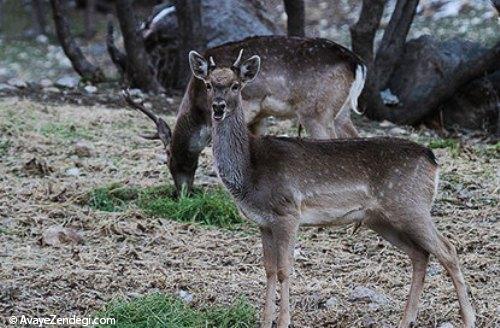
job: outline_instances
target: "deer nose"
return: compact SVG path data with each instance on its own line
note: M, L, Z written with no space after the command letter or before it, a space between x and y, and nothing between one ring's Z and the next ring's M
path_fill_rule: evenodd
M225 102L223 101L219 102L214 102L212 105L213 111L217 113L219 113L223 112L226 106Z

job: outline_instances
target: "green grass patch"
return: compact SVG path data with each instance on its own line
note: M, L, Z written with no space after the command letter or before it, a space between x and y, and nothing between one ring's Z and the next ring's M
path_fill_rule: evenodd
M433 139L429 142L428 147L432 149L447 149L453 157L457 157L459 155L460 151L460 146L459 142L453 139Z
M41 127L40 131L44 136L49 137L54 137L65 140L72 140L82 139L91 140L92 136L89 131L83 128L75 126L75 125L67 123L48 123Z
M136 206L142 210L147 214L152 216L166 218L181 222L198 223L205 225L227 228L235 228L243 222L234 203L228 193L223 188L198 188L189 196L182 196L178 198L172 197L174 191L174 187L170 185L164 185L140 189L132 187L124 187L118 184L114 184L107 187L99 188L92 190L89 194L88 203L92 208L103 211L113 212L122 211L131 206Z
M172 296L157 293L150 295L138 298L128 302L120 300L112 302L106 306L104 310L96 314L95 317L105 318L115 318L117 322L113 325L104 325L99 327L130 328L206 328L243 328L256 327L257 323L257 316L254 308L246 301L241 299L229 306L218 306L195 309L177 298Z
M9 140L0 140L0 157L1 157L5 156L8 152L12 145L12 142Z

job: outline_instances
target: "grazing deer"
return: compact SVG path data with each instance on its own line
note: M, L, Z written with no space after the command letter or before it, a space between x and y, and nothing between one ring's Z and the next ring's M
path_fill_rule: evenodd
M190 66L194 76L205 88L207 96L199 106L211 108L214 165L220 178L233 197L242 215L258 225L262 235L264 263L267 280L265 305L262 318L262 327L270 328L274 319L277 281L281 283L278 328L290 327L289 289L296 235L300 225L331 226L350 224L365 225L408 254L412 262L413 272L411 287L400 327L411 327L416 321L419 298L421 294L430 254L434 254L451 276L458 296L464 327L474 327L475 315L467 294L467 289L454 246L438 232L432 220L430 212L438 181L438 167L433 153L427 148L407 140L391 138L367 138L332 140L311 140L266 136L255 136L249 132L245 116L253 111L243 99L245 87L256 78L260 68L260 58L256 54L243 62L241 53L233 64L216 65L219 59L211 54L208 61L193 50L189 55ZM279 63L272 66L277 79L289 73L289 64L282 60L285 72L281 72ZM322 91L312 89L323 85L315 83L307 88L313 97ZM312 83L312 76L306 80ZM305 82L297 81L303 87ZM308 68L303 67L305 75Z
M246 122L253 133L258 134L262 132L263 119L269 116L280 118L298 117L299 122L314 139L327 139L339 137L354 137L359 136L350 118L350 109L357 110L357 100L363 88L365 79L365 67L357 56L345 48L328 40L278 36L250 37L239 42L229 43L207 50L205 54L208 58L217 58L220 63L230 66L242 47L253 53L259 53L265 62L262 66L259 80L242 90L242 100L246 113ZM179 109L170 147L169 167L178 193L183 189L191 190L200 152L207 146L210 140L211 108L208 104L205 85L200 79L191 78ZM209 59L207 71L214 67Z

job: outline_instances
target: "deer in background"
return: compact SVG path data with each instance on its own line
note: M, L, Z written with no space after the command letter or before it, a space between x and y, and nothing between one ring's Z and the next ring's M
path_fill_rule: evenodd
M248 130L246 115L252 113L252 103L244 100L244 90L249 83L255 80L260 69L260 57L255 55L243 61L240 53L235 62L227 64L227 55L223 64L219 65L219 59L211 52L208 60L192 50L189 56L190 66L198 84L204 88L207 97L198 97L199 108L211 108L214 165L220 178L233 197L242 215L259 226L262 236L264 265L267 279L265 305L261 320L262 327L270 328L275 317L276 292L277 282L281 283L278 328L290 327L289 288L293 261L294 245L300 225L331 226L351 224L364 225L375 231L410 257L414 269L409 295L399 328L412 327L416 321L418 306L430 253L434 254L450 275L457 292L464 328L474 327L475 315L467 294L467 289L454 246L437 231L430 213L438 182L438 167L432 151L411 141L393 138L366 138L331 140L314 140L254 135ZM313 76L303 77L294 82L290 69L290 62L275 61L264 75L264 79L271 79L270 73L275 74L275 79L287 78L290 84L304 86L312 96L325 93L319 64L309 72L308 64L301 67L303 74L319 73L315 82ZM306 99L301 99L301 103L308 103Z
M299 122L314 139L322 139L356 137L358 133L351 121L350 109L357 110L357 100L363 88L365 79L365 67L357 56L347 49L328 40L278 36L262 36L248 38L238 42L224 44L206 51L207 58L217 58L220 63L230 66L242 48L252 53L259 53L265 62L262 66L259 80L245 88L242 93L242 100L246 113L246 123L254 134L262 134L264 118L271 116L283 119L297 117ZM211 108L208 103L205 84L197 78L191 78L179 108L174 131L168 147L168 165L178 193L182 190L191 191L200 152L210 143L211 133ZM210 59L207 63L207 70L211 70L213 66Z

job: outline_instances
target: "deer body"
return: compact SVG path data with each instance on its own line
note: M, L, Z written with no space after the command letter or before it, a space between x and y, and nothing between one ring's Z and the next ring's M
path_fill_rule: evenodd
M460 269L455 249L449 241L439 234L431 218L430 211L435 192L438 169L434 156L430 150L413 142L388 138L326 140L325 141L253 136L247 128L241 90L257 76L261 59L255 55L242 63L241 54L233 65L219 68L211 58L212 66L199 54L190 52L190 63L194 76L204 82L211 111L214 162L218 175L235 200L243 216L257 223L261 230L267 283L265 305L261 321L262 327L270 328L274 319L277 281L281 284L278 328L288 327L290 323L289 289L295 239L300 225L340 225L354 223L362 223L408 254L412 262L413 270L412 284L400 327L409 328L416 322L418 302L423 286L429 255L434 254L449 273L457 291L464 327L474 327L475 316L467 295L466 285Z
M206 51L205 57L217 58L218 64L229 67L241 48L254 53L259 53L264 60L259 80L242 90L242 104L245 109L245 121L255 135L263 132L263 122L266 117L272 116L283 119L297 117L312 138L319 139L354 137L358 135L350 117L350 109L357 110L357 99L363 87L365 78L365 68L360 59L346 48L325 39L313 39L276 36L251 37L239 42L229 43ZM198 79L191 78L179 109L172 139L169 167L178 191L185 187L191 189L199 155L210 140L211 110L207 103L207 96L204 83Z

